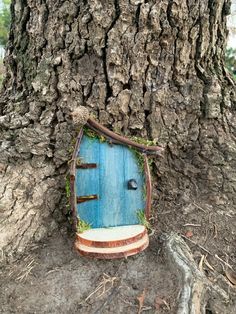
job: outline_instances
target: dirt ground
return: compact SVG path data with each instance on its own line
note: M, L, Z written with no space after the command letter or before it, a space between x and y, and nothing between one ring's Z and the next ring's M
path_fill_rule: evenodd
M157 213L156 223L159 232L167 232L174 231L183 237L188 245L190 247L196 262L199 263L203 255L207 257L208 262L212 266L216 273L224 275L227 268L232 267L233 270L236 270L236 213L234 209L230 208L226 208L219 206L213 206L207 203L193 202L169 205L171 203L167 203L162 207L166 209ZM208 274L210 269L206 267L207 272ZM175 209L173 211L173 205Z
M221 208L214 208L207 204L198 204L194 202L187 204L175 204L171 207L163 200L161 204L156 205L155 218L156 231L151 235L149 248L138 255L124 259L109 261L87 259L78 255L73 250L73 237L69 234L65 224L59 232L36 246L30 248L25 255L18 260L1 268L0 281L1 285L0 306L0 312L5 314L12 313L30 314L37 313L124 313L176 313L180 289L177 275L169 266L159 240L160 233L174 231L184 236L185 241L190 247L197 265L202 260L199 267L211 281L216 283L230 295L230 303L218 312L212 310L211 306L205 310L207 314L236 313L236 288L228 279L226 275L228 265L235 269L236 265L235 235L236 227L235 214L229 210L224 212ZM202 255L206 255L206 260L203 261Z
M175 301L178 293L175 275L170 273L167 266L158 252L158 246L151 239L151 245L146 251L125 260L102 261L89 259L78 256L71 248L72 238L66 238L62 233L48 239L48 243L43 243L19 261L7 266L1 274L1 313L126 313L138 313L139 307L138 297L144 296L143 310L147 313L154 313L157 308L160 313L175 312Z

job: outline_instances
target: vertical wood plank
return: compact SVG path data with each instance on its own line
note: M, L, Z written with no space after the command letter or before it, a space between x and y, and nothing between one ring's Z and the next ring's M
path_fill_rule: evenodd
M76 169L76 192L77 196L95 195L99 195L99 172L97 168L90 169ZM81 143L79 156L76 156L84 163L94 163L99 164L99 148L100 142L96 139L92 139L86 136L84 136ZM77 211L80 218L90 224L91 224L91 227L96 227L98 214L99 210L99 205L98 200L90 200L92 201L77 204Z
M139 168L136 157L133 152L129 149L125 147L124 152L124 167L125 171L124 174L125 190L124 188L125 194L125 203L126 205L124 213L123 212L125 224L134 224L139 223L137 215L137 211L144 210L145 206L144 183L145 183L143 174L143 170ZM135 179L138 186L137 190L128 190L127 186L129 179Z
M101 165L100 170L100 191L101 195L100 200L101 218L100 225L108 227L111 226L117 226L123 224L122 216L124 211L123 198L123 147L119 145L112 145L112 146L107 143L103 143L100 147L100 161Z

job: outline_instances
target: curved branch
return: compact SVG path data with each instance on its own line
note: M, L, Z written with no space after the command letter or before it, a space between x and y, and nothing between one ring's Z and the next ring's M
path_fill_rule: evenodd
M77 200L75 190L75 182L76 162L76 157L78 153L80 146L81 141L83 136L83 128L81 128L78 136L77 139L74 151L73 152L70 168L70 201L72 214L73 226L74 230L77 231L77 225L78 221L77 212L76 206L77 208Z
M144 156L144 166L145 176L146 194L146 198L145 215L147 220L149 221L151 212L151 208L152 194L152 189L151 176L148 161L148 159L145 153Z
M144 153L150 154L161 155L164 149L162 147L156 146L148 146L138 143L135 142L129 139L115 133L100 124L93 119L89 118L87 122L88 127L89 127L98 133L117 143L125 145L131 146Z

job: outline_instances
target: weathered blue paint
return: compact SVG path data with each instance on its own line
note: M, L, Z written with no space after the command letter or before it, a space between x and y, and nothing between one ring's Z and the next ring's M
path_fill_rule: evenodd
M128 147L120 145L111 145L106 142L102 143L97 139L89 137L85 135L82 140L78 157L82 163L96 163L98 168L92 169L77 169L76 174L76 196L86 196L94 194L98 195L100 199L83 202L77 205L77 211L80 218L90 224L92 228L105 227L124 225L130 225L139 223L137 216L137 211L145 208L145 202L143 190L145 181L143 175L140 171L137 161L133 153ZM137 190L128 190L128 180L135 179L138 184Z

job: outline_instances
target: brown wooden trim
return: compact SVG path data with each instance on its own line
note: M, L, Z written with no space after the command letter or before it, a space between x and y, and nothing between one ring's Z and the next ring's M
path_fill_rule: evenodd
M93 241L85 239L79 236L81 235L77 233L77 239L78 243L82 244L86 246L100 248L107 248L118 247L130 244L142 239L146 234L147 236L147 230L145 229L144 231L137 235L126 239L114 241Z
M87 125L96 132L102 135L111 140L111 142L117 143L129 146L131 146L139 150L148 154L152 154L161 155L164 149L162 147L156 146L148 146L141 144L135 142L129 139L115 133L100 124L90 117L87 122Z
M78 247L78 243L75 242L75 243L74 247L76 251L80 253L80 255L81 255L92 258L103 259L111 259L122 258L126 258L129 256L139 253L147 248L149 244L149 239L146 240L148 241L141 246L137 248L131 249L127 251L123 252L113 253L99 253L87 252L82 250Z
M81 128L78 135L74 151L73 150L72 159L70 165L70 191L71 191L70 195L71 211L72 212L73 228L76 232L77 230L77 226L78 222L77 211L76 206L77 208L77 201L75 191L75 181L76 165L76 161L77 155L79 151L80 144L83 136L83 128Z
M77 164L76 167L78 169L90 169L97 168L97 164L95 163L85 163L81 164Z
M144 168L145 176L146 194L146 198L145 215L147 220L149 221L151 213L151 206L152 190L151 175L147 157L144 153Z
M98 199L98 195L89 195L85 196L77 196L76 201L77 199L77 204L79 204L87 201L96 200Z

